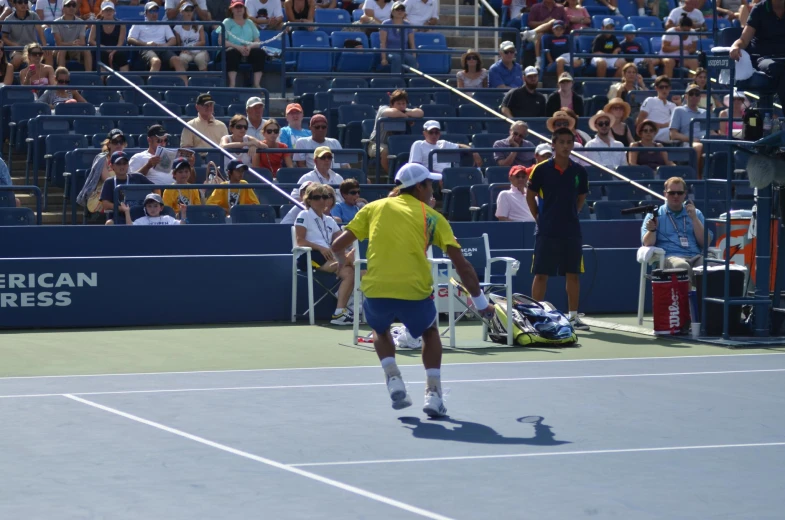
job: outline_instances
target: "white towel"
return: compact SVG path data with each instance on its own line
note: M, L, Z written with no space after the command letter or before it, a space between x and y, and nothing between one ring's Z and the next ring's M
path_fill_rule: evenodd
M735 81L742 81L749 78L753 75L754 71L749 53L745 50L741 50L741 57L735 66ZM730 73L728 69L722 69L719 74L718 83L726 85L730 83ZM714 53L721 53L719 54L729 53L731 49L730 47L714 47L710 50Z
M638 262L648 264L651 260L652 257L656 254L664 254L665 253L664 249L656 247L647 246L643 246L638 249L636 256Z

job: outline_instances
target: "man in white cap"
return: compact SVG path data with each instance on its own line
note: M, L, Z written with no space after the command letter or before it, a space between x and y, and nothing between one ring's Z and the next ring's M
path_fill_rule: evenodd
M246 135L253 137L259 140L264 140L263 130L262 127L265 121L264 117L264 111L265 107L264 102L260 97L250 97L246 102L246 115L248 119L249 125Z
M615 21L611 18L605 18L603 21L603 32L595 37L592 44L592 54L597 55L591 59L591 64L596 67L596 76L600 78L606 77L606 72L609 65L616 70L616 76L621 76L621 69L626 63L625 58L613 58L613 55L621 53L621 48L619 40L613 32L615 29Z
M73 24L54 24L50 27L57 46L86 46L85 29L83 22L77 16L77 10L78 4L77 0L65 0L63 3L63 16L54 20L63 22L70 21L77 21ZM65 67L68 59L80 60L84 66L86 71L92 71L92 53L89 51L78 51L58 50L56 53L56 65L60 67Z
M615 140L611 133L611 127L615 124L616 120L614 116L603 111L598 111L589 121L589 127L596 132L596 136L585 145L585 155L600 164L609 168L614 169L619 166L628 164L626 157L627 153L623 151L613 151L612 148L622 148L625 146L620 142ZM589 152L588 149L597 149L601 151Z
M407 21L410 25L417 26L433 26L438 24L438 4L436 0L403 0L407 16ZM426 31L429 29L416 29L416 31Z
M488 71L489 88L498 88L511 89L520 87L523 83L523 72L521 66L516 61L517 52L514 44L510 41L503 41L500 45L499 55L501 59L492 65Z
M181 12L184 4L191 3L194 8L195 19L202 21L213 20L207 7L207 0L165 0L164 7L166 11L165 16L167 20L173 21L182 19Z
M176 45L177 40L170 26L166 25L133 25L128 34L127 41L129 45L152 49L141 51L141 55L148 65L151 72L159 72L164 64L179 72L184 72L185 70L181 61L176 54L166 48ZM159 6L155 1L150 1L145 4L145 20L149 22L158 21Z
M470 146L463 144L457 144L446 140L440 139L441 133L440 122L433 120L424 122L423 129L424 140L414 142L411 147L409 158L409 163L417 163L428 167L429 153L433 150L437 150L456 149L461 148L470 149ZM453 162L459 162L461 154L447 154L442 158L436 153L433 158L433 164L432 171L440 173L446 168L450 167ZM474 152L473 156L475 166L482 167L482 161L480 155ZM443 160L437 162L437 159L447 159Z
M401 195L379 200L365 206L361 209L331 246L337 257L356 241L368 239L369 268L362 281L362 290L365 297L363 307L365 319L373 331L374 346L384 372L393 409L403 409L412 404L395 359L395 347L389 328L396 319L402 322L414 338L422 336L423 342L422 358L426 373L426 385L423 412L432 418L446 415L447 411L443 403L440 372L442 348L439 332L436 326L436 306L431 298L432 282L431 268L425 253L429 246L435 245L447 254L463 283L468 290L478 311L486 315L494 312L483 293L474 269L464 257L447 219L429 206L433 191L433 183L442 180L442 175L429 172L427 168L419 164L408 163L396 173L395 180Z
M545 96L537 91L537 87L539 82L539 72L535 67L527 66L524 72L524 76L525 84L506 93L501 104L501 111L506 117L515 118L545 117L547 102Z

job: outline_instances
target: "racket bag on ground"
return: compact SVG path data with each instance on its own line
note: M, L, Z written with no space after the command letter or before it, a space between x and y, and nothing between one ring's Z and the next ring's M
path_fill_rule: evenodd
M513 296L513 303L512 308L514 343L525 346L536 344L559 345L571 345L577 342L577 336L568 319L552 305L547 302L539 302L525 295L516 293ZM494 343L507 344L507 333L506 329L508 306L506 298L491 293L489 297L495 308L495 313L489 324L489 337Z

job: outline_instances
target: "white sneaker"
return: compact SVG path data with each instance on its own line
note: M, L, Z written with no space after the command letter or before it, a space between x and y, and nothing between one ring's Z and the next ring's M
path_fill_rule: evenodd
M346 311L344 311L337 315L333 314L330 323L334 325L345 326L349 326L353 325L353 318L352 314Z
M405 384L400 376L391 376L387 378L387 386L392 402L392 409L399 410L411 406L412 402L411 398L407 395Z
M542 63L542 58L539 56L537 56L535 62L535 69L536 67L539 71L541 69Z
M447 410L443 403L443 400L441 394L437 388L430 388L426 390L424 407L423 408L424 413L433 418L447 416Z
M574 330L589 331L591 327L585 323L581 320L579 316L575 316L575 317L569 320L571 325Z
M526 30L521 32L521 36L522 40L531 42L535 42L537 34L536 31L532 30Z

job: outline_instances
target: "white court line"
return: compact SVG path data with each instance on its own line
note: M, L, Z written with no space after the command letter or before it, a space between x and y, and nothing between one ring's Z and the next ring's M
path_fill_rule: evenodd
M48 379L142 376L197 374L216 374L293 371L334 370L343 370L379 368L379 364L369 365L327 367L300 367L278 368L183 371L149 372L92 374L56 375L28 376L12 376L0 377L0 381L22 379ZM454 363L445 363L441 366L465 366L488 365L556 363L594 362L615 361L660 360L710 358L742 357L757 356L785 355L785 352L766 352L764 353L749 353L727 354L661 356L641 357L613 358L567 359L539 360L493 361ZM418 363L410 365L398 365L402 367L419 367Z
M444 457L395 459L330 462L291 464L291 467L345 466L350 465L362 465L421 462L456 461L492 459L536 457L587 455L655 452L718 449L724 449L758 447L785 446L785 442L765 443L685 446L623 449L593 450L531 453L490 455Z
M651 377L740 374L776 372L785 372L785 368L779 369L763 369L716 371L623 374L612 374L565 376L555 376L503 378L444 380L442 384L480 383L563 380L586 379L601 379ZM166 393L175 393L225 391L264 390L331 388L377 386L386 384L383 382L368 382L364 383L335 383L292 385L250 386L230 387L187 388L135 390L82 392L69 392L69 395L78 395L85 396ZM22 394L0 395L0 399L47 397L62 396L62 393ZM409 385L423 384L425 381L410 381Z
M222 444L146 419L69 394L62 394L62 396L81 403L175 435L228 453L313 480L354 494L372 500L427 518L438 520L453 520L448 517L414 506L347 484L256 455Z

